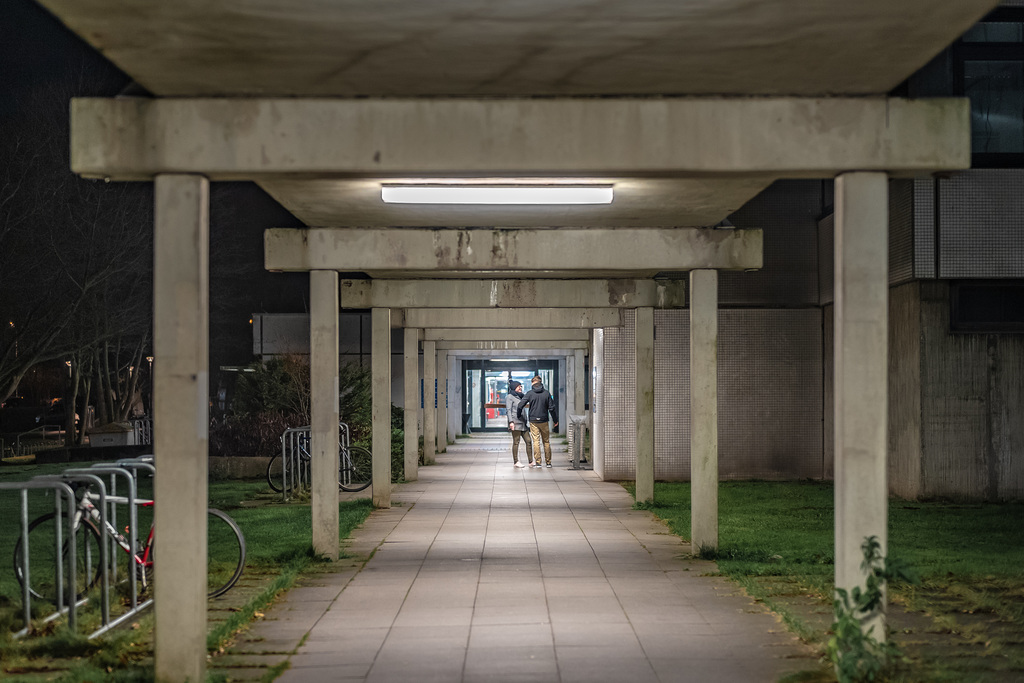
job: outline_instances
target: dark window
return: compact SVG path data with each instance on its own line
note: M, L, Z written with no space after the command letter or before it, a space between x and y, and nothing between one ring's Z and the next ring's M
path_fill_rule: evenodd
M983 21L971 28L953 47L953 94L969 97L971 104L973 167L1024 167L1024 14L1019 10L1000 9L991 14Z
M958 282L951 284L950 292L951 304L951 331L970 333L1024 333L1024 282Z

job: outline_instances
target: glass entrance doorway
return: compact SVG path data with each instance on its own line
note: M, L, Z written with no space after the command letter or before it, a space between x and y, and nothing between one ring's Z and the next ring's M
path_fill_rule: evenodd
M532 378L536 375L540 376L546 389L554 396L558 396L557 377L557 361L520 359L498 360L463 360L463 395L465 399L464 413L467 427L473 431L508 431L508 426L505 405L509 382L515 380L522 383L525 391L530 389Z

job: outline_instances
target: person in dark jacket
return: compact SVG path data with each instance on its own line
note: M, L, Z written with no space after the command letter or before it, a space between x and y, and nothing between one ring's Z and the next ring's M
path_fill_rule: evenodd
M549 428L548 419L549 413L555 427L558 426L557 404L551 395L543 386L541 377L536 376L531 379L532 389L525 394L518 408L517 416L529 423L536 465L531 463L530 467L541 467L540 455L542 443L547 467L552 468L552 455L549 437Z
M522 388L522 383L515 380L509 380L509 390L506 396L506 413L509 423L509 429L512 435L512 453L515 468L526 467L519 462L518 454L519 446L519 440L522 439L526 454L526 463L533 467L531 440L526 437L527 425L518 415L518 407L524 396Z

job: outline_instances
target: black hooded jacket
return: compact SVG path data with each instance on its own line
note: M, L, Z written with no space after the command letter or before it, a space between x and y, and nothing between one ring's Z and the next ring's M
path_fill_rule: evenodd
M545 389L541 383L535 383L530 391L526 392L518 407L517 414L520 420L537 423L547 422L549 412L554 423L558 424L558 413L557 404L549 392ZM528 420L524 419L524 413L528 414Z

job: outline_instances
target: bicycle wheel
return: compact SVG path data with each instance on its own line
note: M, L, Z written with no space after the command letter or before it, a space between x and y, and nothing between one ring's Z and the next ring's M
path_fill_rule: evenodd
M237 582L243 571L246 553L245 539L241 531L233 519L219 510L209 508L208 513L208 597L216 597L226 592Z
M347 451L341 450L340 457L339 486L341 490L348 492L358 492L368 487L372 480L372 454L367 449L357 446L352 446Z
M31 522L28 530L29 568L29 588L31 596L56 604L59 587L56 578L57 572L56 513L48 513ZM99 583L101 567L100 534L91 520L85 519L80 523L74 540L76 553L75 601L83 598L88 590ZM67 517L61 517L62 547L60 560L65 583L69 582L70 564L70 542L67 536ZM23 561L24 538L19 537L14 550L13 563L16 577L20 585L24 585Z
M272 457L268 464L266 472L266 478L268 483L272 490L279 493L283 491L283 479L284 459L278 454Z

